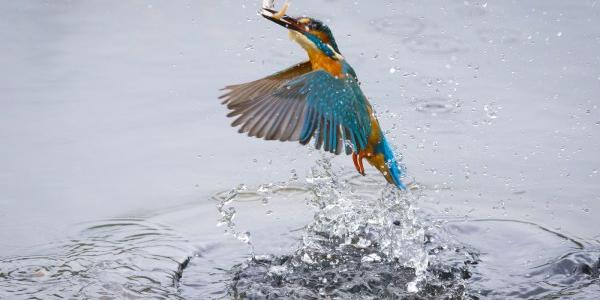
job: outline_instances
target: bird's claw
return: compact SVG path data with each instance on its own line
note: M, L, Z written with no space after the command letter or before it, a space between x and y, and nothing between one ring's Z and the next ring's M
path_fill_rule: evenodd
M360 174L365 177L365 173L363 164L362 160L364 156L361 154L360 153L358 154L354 152L352 153L352 157L355 167L359 174Z

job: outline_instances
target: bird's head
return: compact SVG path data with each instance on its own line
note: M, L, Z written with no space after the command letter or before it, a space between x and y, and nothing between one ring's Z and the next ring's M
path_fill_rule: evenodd
M295 18L285 14L286 7L279 12L267 8L263 8L261 15L267 19L272 21L288 29L291 38L302 46L309 53L316 51L333 59L340 60L344 59L339 50L331 31L327 25L320 21L309 17L301 17Z

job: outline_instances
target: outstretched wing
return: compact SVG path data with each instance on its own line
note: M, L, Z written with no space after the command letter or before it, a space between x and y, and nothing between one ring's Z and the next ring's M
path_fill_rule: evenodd
M239 132L268 140L297 141L305 145L314 137L317 150L322 147L327 151L339 154L346 144L346 152L359 151L366 147L371 128L367 102L358 85L356 79L351 76L339 80L323 70L313 71L307 70L311 66L304 63L260 80L245 84L227 87L230 91L222 96L227 107L232 110L227 116L231 117L238 116L231 126L241 125Z
M234 110L244 104L247 104L259 97L272 93L284 83L294 78L312 71L311 63L308 61L294 65L289 68L264 78L254 81L242 84L226 86L223 90L228 90L228 92L220 96L219 99L224 99L221 104L226 104L227 108Z

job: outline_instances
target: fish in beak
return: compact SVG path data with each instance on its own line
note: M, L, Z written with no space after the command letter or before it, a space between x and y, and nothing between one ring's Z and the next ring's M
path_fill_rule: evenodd
M290 4L285 3L283 7L279 12L272 9L264 7L261 12L261 15L265 18L278 24L290 30L293 30L301 33L305 33L308 31L303 24L299 23L297 19L289 16L285 14Z

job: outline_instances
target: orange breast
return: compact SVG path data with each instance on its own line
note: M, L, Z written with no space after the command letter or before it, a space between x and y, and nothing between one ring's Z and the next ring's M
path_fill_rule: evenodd
M368 138L367 145L365 149L361 151L361 155L365 156L371 165L375 166L379 169L382 167L384 162L383 155L379 153L376 153L375 149L376 145L380 143L381 139L381 130L377 119L376 119L370 106L367 107L370 116L371 132Z
M332 75L340 78L346 77L342 70L342 64L340 61L333 59L329 57L317 50L313 50L311 49L308 53L310 61L312 65L312 70L325 70Z
M367 108L368 113L369 113L371 125L371 132L369 137L368 138L368 145L372 147L380 142L381 138L380 133L381 135L381 130L378 121L374 115L373 111L370 105L368 105Z

